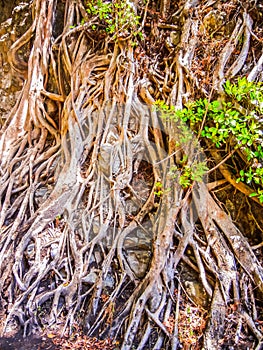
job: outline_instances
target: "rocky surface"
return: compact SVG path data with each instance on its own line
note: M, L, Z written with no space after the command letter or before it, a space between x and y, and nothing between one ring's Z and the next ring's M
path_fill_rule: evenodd
M1 126L6 119L7 119L9 114L19 97L23 84L23 79L13 72L10 66L8 58L12 44L27 30L31 23L30 4L32 1L22 1L14 1L0 2L0 120ZM28 54L28 48L25 48L19 53L24 56Z

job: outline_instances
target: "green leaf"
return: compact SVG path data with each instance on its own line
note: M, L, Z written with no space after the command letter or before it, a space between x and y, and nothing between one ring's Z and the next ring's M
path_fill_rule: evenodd
M250 197L254 197L258 196L258 193L254 192L255 193L252 193L248 196Z

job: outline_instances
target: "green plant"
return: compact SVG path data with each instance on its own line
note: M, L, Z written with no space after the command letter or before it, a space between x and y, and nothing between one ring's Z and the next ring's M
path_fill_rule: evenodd
M254 196L258 197L259 201L261 202L259 203L263 203L263 190L262 190L258 188L257 191L257 192L251 194L250 197L256 197Z
M114 40L119 36L124 36L126 37L130 35L134 37L138 35L141 37L142 33L138 30L140 22L139 23L140 17L136 15L134 6L130 1L126 0L122 1L118 0L110 2L101 0L86 1L86 11L89 19L93 18L93 19L96 24L91 25L93 30L100 29L105 30ZM85 21L83 18L82 25Z
M202 99L189 103L181 110L175 111L172 119L176 121L180 120L189 125L190 129L204 139L210 140L217 148L223 148L238 150L242 156L244 169L241 168L237 182L242 181L255 186L259 186L253 196L257 196L262 203L263 201L263 196L261 188L263 185L263 122L262 116L263 112L263 85L260 83L248 82L246 78L239 78L235 84L228 81L224 84L225 96L221 99L210 101L206 99ZM186 178L191 178L188 171Z
M164 101L158 100L155 103L155 107L161 114L161 118L171 120L176 123L177 135L177 142L176 147L182 150L191 144L191 147L195 148L197 146L197 142L196 138L193 138L193 133L189 127L186 123L187 119L186 109L176 111L174 106L169 107ZM181 159L176 166L171 167L169 173L183 188L187 188L191 186L195 181L202 181L203 177L208 169L205 161L196 160L196 159L189 161L187 153L182 152L182 156ZM192 121L196 122L196 120L203 120L197 116L193 114L192 117ZM160 196L163 192L161 186L160 189L154 193Z
M180 185L184 188L187 188L191 186L195 181L198 182L202 181L204 176L208 170L208 168L205 161L195 161L190 164L191 165L183 164L181 168L177 166L172 167L170 170L170 175L172 175L174 179L178 180Z
M157 197L161 197L161 196L171 190L169 189L171 188L168 188L164 189L163 184L159 181L155 183L155 189L154 193Z
M155 185L155 189L154 193L157 197L161 197L163 194L163 186L161 182L156 182Z

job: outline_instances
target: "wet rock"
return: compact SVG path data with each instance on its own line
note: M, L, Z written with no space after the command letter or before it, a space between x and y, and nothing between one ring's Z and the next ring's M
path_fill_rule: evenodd
M31 265L34 263L35 255L35 243L31 241L28 245L26 249L24 254L26 259L27 259L28 264Z
M85 277L82 278L82 282L90 285L94 285L98 280L100 271L98 270L92 270L92 271L88 273ZM114 286L115 285L115 281L112 275L108 273L106 277L103 281L103 287L112 289Z
M39 208L43 202L47 199L50 194L50 190L48 188L44 186L40 186L37 190L36 188L35 195L35 201L38 206Z
M124 244L124 248L127 261L131 269L137 278L143 278L148 270L152 249L152 241L151 230L149 226L145 225L145 229L139 228L132 231L126 238Z
M106 288L110 288L110 289L114 288L115 282L115 281L112 275L108 274L107 275L103 282L103 287Z
M125 205L125 210L126 210L128 214L132 215L136 215L137 214L139 209L140 209L140 207L137 202L133 201L135 200L128 199L130 200L126 200Z
M92 285L95 284L98 278L98 274L94 271L92 271L84 277L82 278L82 282Z
M59 251L58 247L59 249L59 247L58 243L53 243L51 244L50 255L53 260L54 258L55 260L55 258L57 255Z
M127 236L127 237L124 244L125 249L136 249L136 250L140 249L147 250L151 250L152 239L152 235L151 230L150 228L141 229L143 228L138 228L134 230Z
M209 297L203 286L201 281L197 272L191 269L186 265L183 265L183 268L181 274L181 281L187 293L187 294L196 304L205 308L207 308L210 302Z
M127 253L127 261L131 269L134 273L137 278L143 278L145 275L148 269L151 253L150 251L144 250L140 250L140 247L138 247L138 250L128 250Z

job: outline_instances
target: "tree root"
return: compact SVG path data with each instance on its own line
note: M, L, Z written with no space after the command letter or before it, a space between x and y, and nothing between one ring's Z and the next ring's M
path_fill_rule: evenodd
M179 169L184 155L188 156L188 165L204 155L193 138L182 146L177 146L180 130L174 121L162 119L159 112L152 108L155 100L161 99L180 109L190 96L195 97L193 82L200 85L193 67L199 59L198 52L200 21L192 17L194 12L203 17L200 5L194 10L192 1L187 1L178 13L178 22L183 21L180 47L160 47L148 23L151 12L149 1L144 12L145 42L134 48L129 37L110 41L95 36L90 23L78 24L86 9L81 1L66 1L64 30L58 38L52 39L53 14L56 10L56 1L36 0L33 4L36 13L32 28L12 47L10 58L13 68L17 68L17 50L27 43L34 33L34 42L28 64L27 77L19 100L2 130L0 142L1 167L0 262L0 285L2 306L6 315L3 335L12 320L16 320L27 334L42 327L57 327L62 321L64 333L72 331L77 322L82 325L88 335L114 338L119 341L122 350L152 348L177 349L180 343L185 344L187 340L182 338L180 329L183 303L195 304L201 310L195 295L186 291L178 275L187 264L202 287L209 314L205 329L199 329L205 349L217 349L224 346L227 320L237 314L242 318L258 343L258 349L262 341L262 333L257 323L259 304L254 293L263 293L263 273L259 258L231 219L219 206L208 191L226 182L247 195L251 193L235 181L224 163L218 166L226 180L195 183L187 190L183 189L176 180L180 177ZM232 34L218 58L215 70L210 75L215 90L220 91L224 78L238 75L250 55L248 48L251 40L252 18L245 12L242 18L237 19ZM242 333L249 334L240 322L234 323L235 344L239 344ZM154 56L147 51L150 44L161 52L163 59L154 66ZM242 34L244 39L239 56L231 63L231 56ZM159 24L155 27L167 38L173 26ZM160 8L164 18L172 4L164 0ZM222 160L210 152L218 164ZM162 192L158 194L157 187L161 184ZM255 70L262 63L260 58ZM246 284L241 276L246 276Z

